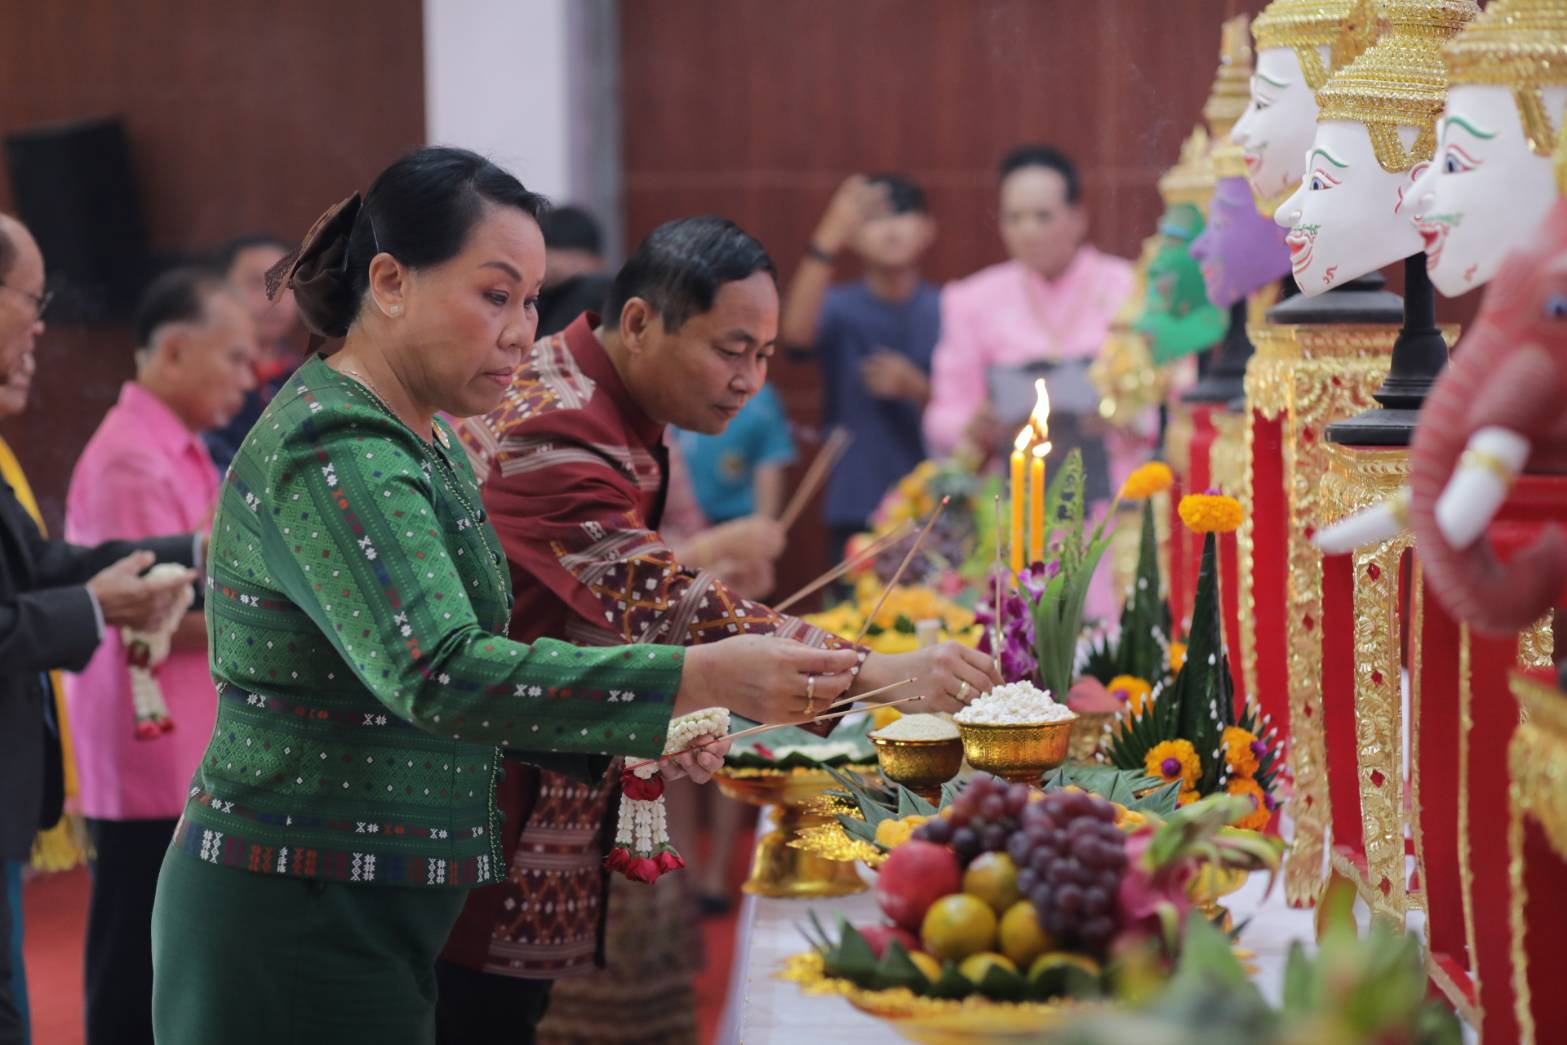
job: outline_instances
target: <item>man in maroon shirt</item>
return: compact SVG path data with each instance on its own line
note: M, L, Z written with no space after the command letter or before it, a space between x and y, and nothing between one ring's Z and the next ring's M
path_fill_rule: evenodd
M722 218L693 218L667 223L643 242L616 278L607 301L608 321L586 312L561 334L537 343L525 359L501 408L465 424L461 436L484 483L484 503L506 549L516 594L511 636L525 640L548 636L583 643L617 644L642 641L695 644L743 633L779 635L817 646L845 645L819 629L738 596L708 573L681 565L658 532L668 478L664 426L717 434L762 385L776 344L779 306L774 265L759 242ZM497 794L505 819L509 882L473 893L449 942L442 968L442 1042L468 1041L492 1027L518 1042L519 1025L543 1013L549 980L590 968L599 952L603 913L603 833L617 774L589 787L511 760ZM864 692L907 678L917 680L881 699L922 694L929 709L954 710L962 700L999 682L987 657L951 643L899 656L865 654L855 691Z

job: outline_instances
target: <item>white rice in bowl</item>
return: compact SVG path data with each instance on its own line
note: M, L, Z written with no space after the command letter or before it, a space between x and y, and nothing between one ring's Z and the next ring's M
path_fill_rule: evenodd
M1065 705L1055 702L1049 694L1025 680L996 687L973 701L953 716L958 723L970 725L1008 725L1039 724L1070 720L1076 717Z
M959 737L959 732L947 716L921 713L905 715L871 734L874 738L887 740L922 741L950 740Z

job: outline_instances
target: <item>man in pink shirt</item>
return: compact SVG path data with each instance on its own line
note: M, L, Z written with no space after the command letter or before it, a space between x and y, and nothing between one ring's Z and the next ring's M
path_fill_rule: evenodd
M66 693L80 783L79 802L95 851L86 954L86 1024L88 1045L151 1043L151 914L158 871L214 724L216 697L209 670L205 626L200 611L190 611L175 630L168 659L154 671L175 729L149 740L138 740L126 652L117 631L110 629L84 672L67 678ZM251 318L218 274L181 268L159 278L146 293L136 317L138 371L87 444L71 477L67 506L67 538L86 544L208 529L221 481L200 433L228 422L254 384L255 334Z

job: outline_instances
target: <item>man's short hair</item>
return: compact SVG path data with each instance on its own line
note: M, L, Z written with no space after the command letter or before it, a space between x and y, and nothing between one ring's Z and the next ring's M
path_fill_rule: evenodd
M615 277L605 305L604 321L616 325L628 300L641 297L657 310L667 330L676 331L689 317L709 311L721 286L765 271L777 282L776 267L763 245L732 222L718 217L707 216L678 219L660 226L641 243Z
M914 181L903 175L891 173L875 173L866 175L866 180L872 185L884 187L893 213L898 214L914 213L927 214L928 208L924 192Z
M184 322L200 322L205 319L207 304L213 294L226 291L227 287L223 274L206 266L182 266L163 273L150 284L138 304L133 321L136 344L139 349L150 348L159 332L168 325Z
M7 224L15 219L0 211L0 282L5 279L16 260L18 252L16 246L7 231Z
M249 232L237 236L224 245L215 256L214 262L219 271L226 274L231 270L239 255L248 250L260 247L272 247L287 252L295 246L285 242L279 237L264 232Z
M1056 171L1064 179L1066 201L1069 205L1080 202L1081 186L1076 166L1068 155L1055 147L1046 145L1025 145L1013 149L1004 156L999 167L999 178L1003 180L1016 171L1032 167L1039 167Z
M585 209L572 205L567 205L545 211L538 219L547 249L580 250L597 255L602 253L602 232L597 220Z

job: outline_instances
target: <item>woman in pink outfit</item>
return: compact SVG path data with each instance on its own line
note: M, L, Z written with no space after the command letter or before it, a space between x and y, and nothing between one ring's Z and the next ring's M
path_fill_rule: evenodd
M1086 244L1087 218L1076 168L1068 157L1054 148L1029 146L1012 150L1000 164L1000 234L1011 258L944 287L942 298L942 333L933 358L931 398L923 420L928 452L943 457L965 443L987 458L1009 444L1021 419L999 417L990 395L990 372L995 368L1018 368L1041 363L1062 364L1062 386L1085 387L1084 373L1106 339L1111 320L1134 288L1133 265ZM1073 403L1053 402L1050 424L1054 461L1074 447L1083 450L1090 502L1101 506L1149 449L1135 434L1109 430L1093 412L1072 412ZM1090 616L1105 616L1114 608L1107 570L1101 570L1091 590L1087 610Z

